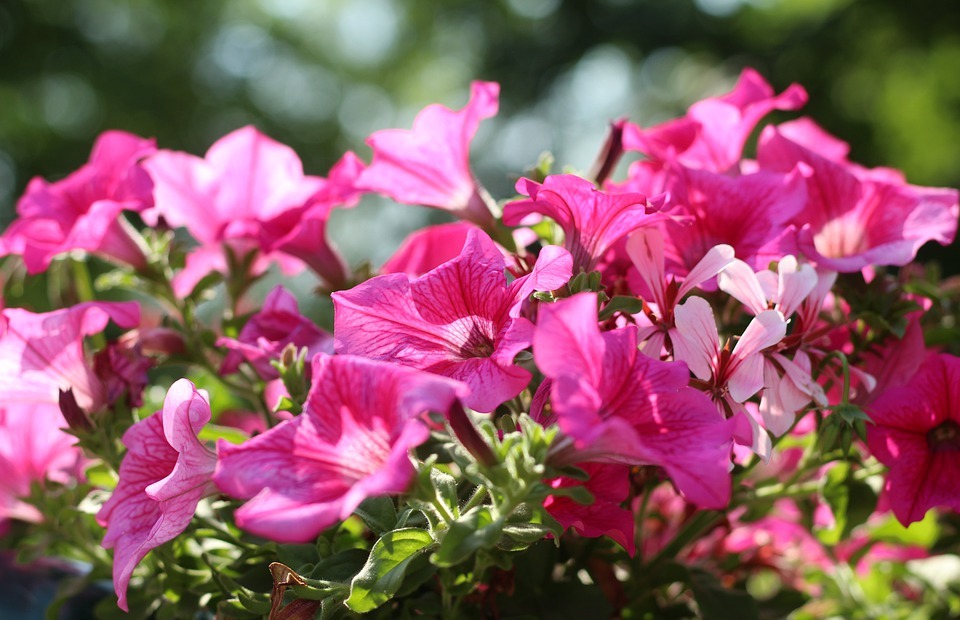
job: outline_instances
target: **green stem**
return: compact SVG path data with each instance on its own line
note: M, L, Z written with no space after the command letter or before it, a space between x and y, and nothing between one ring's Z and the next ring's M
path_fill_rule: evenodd
M451 514L444 502L433 492L430 499L431 503L443 520L448 526L456 520L453 514Z
M646 566L653 567L668 559L672 559L690 543L703 533L711 529L723 519L724 513L710 510L698 512L671 541L671 542L658 552L655 556Z
M823 481L816 479L794 486L788 482L762 487L755 490L753 496L759 499L773 497L777 498L800 497L817 493ZM850 474L851 479L860 481L865 480L873 476L882 474L887 468L878 462L873 464L862 468Z
M820 362L820 369L824 369L830 360L835 358L839 360L841 364L843 373L843 387L842 391L841 404L849 404L850 382L850 371L849 362L847 356L840 351L833 351Z
M82 260L70 259L73 275L73 285L79 302L91 302L96 300L91 277L87 263ZM96 350L102 350L106 345L106 340L103 333L99 332L89 336L91 342Z
M462 513L466 513L483 502L487 498L488 494L486 487L479 484L467 502L462 509Z

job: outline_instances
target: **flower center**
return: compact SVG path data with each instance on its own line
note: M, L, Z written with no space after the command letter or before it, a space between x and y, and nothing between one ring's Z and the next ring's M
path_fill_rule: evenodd
M931 452L960 452L960 425L952 420L948 420L927 432L927 438L928 446Z
M477 317L476 320L467 321L459 326L459 354L464 358L486 358L491 356L495 350L494 342L495 338L492 325L488 325Z

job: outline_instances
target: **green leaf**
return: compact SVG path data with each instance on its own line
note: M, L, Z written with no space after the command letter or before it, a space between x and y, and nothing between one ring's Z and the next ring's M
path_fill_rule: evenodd
M111 490L115 488L118 481L116 476L111 469L101 462L100 462L86 469L85 474L89 482L96 487Z
M368 554L364 549L347 549L320 560L314 567L310 573L309 578L333 582L349 582L361 569L367 560Z
M524 548L539 541L551 532L551 528L543 524L527 523L518 523L504 526L503 531L503 535L520 545L510 545L510 549Z
M408 566L405 573L403 584L396 594L398 596L406 596L411 594L417 590L421 585L425 583L436 573L437 569L429 560L429 556L425 554L419 554Z
M392 598L402 585L406 569L419 554L434 544L432 536L424 530L417 528L408 528L389 532L382 536L373 547L365 565L352 581L349 598L345 601L348 608L356 612L363 613L373 610Z
M455 517L459 517L459 502L456 479L452 476L441 471L435 467L430 470L430 479L436 491L437 496L444 504L450 508Z
M692 591L699 607L701 615L704 620L727 620L733 618L740 620L759 620L759 613L755 600L745 591L725 589L713 574L705 570L696 568L688 568L689 580Z
M939 535L939 525L935 511L928 511L924 518L918 522L912 523L909 527L905 527L891 515L887 516L886 521L871 531L870 535L871 539L880 540L902 545L915 545L929 548L936 542Z
M198 434L198 439L203 442L212 441L219 439L223 439L232 444L241 444L249 439L249 435L241 430L233 427L221 426L213 424L207 424L202 428Z
M306 565L314 565L319 559L317 552L316 546L312 544L286 544L277 546L277 558L279 562L292 568L291 569L299 571Z
M490 509L484 505L472 510L461 518L451 524L432 560L437 566L444 567L454 566L467 559L476 551L483 548L493 548L499 540L503 529L504 523L502 519L494 520Z
M616 295L607 303L599 314L599 320L603 321L610 318L615 314L619 312L630 314L636 314L642 311L643 303L640 299L630 296L624 296Z
M372 531L378 535L382 535L394 529L397 525L397 514L393 499L386 496L372 497L365 500L355 509L354 513L361 518L364 522Z
M864 481L853 479L852 468L848 463L841 462L834 465L824 478L820 493L824 501L831 507L835 520L834 528L818 531L817 534L821 541L829 545L834 545L845 539L854 528L864 523L875 509L877 501L876 494L870 485Z
M202 278L194 287L188 296L191 299L196 300L200 300L209 289L215 286L224 280L223 275L215 270Z
M256 598L243 591L236 592L237 598L244 608L252 612L260 614L266 614L270 612L271 606L270 601L259 597L263 596L261 594Z

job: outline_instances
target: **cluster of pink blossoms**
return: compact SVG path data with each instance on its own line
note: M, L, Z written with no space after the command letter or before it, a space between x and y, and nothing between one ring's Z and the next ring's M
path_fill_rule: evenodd
M148 228L184 228L196 242L169 280L174 302L190 295L213 273L240 280L256 278L275 263L287 274L310 268L333 295L332 334L302 316L292 295L278 287L236 333L221 333L213 353L224 376L268 382L268 407L289 398L275 365L289 345L308 351L309 390L296 413L276 413L264 431L239 444L202 442L197 435L212 417L209 397L184 378L172 385L160 410L128 428L118 486L97 515L115 555L114 580L122 608L133 570L149 551L183 533L204 497L225 495L242 503L234 514L237 527L281 543L307 542L350 515L366 498L406 493L417 471L410 454L461 407L495 418L517 408L545 427L559 427L550 462L585 469L594 503L583 505L558 492L543 503L561 524L589 537L608 535L632 553L657 553L657 526L635 528L638 477L669 480L678 494L658 486L664 510L723 509L730 504L734 465L779 462L774 446L784 435L810 432L804 413L859 402L869 414L867 451L888 469L881 500L904 525L921 519L933 506L960 510L960 359L925 349L915 314L903 338L885 338L843 376L834 352L852 353L850 307L832 292L839 273L873 274L875 266L906 266L925 242L952 243L959 213L957 190L912 186L896 170L866 168L848 160L848 146L805 117L760 130L755 160L742 157L748 138L769 112L801 109L807 96L798 84L777 95L758 74L746 69L730 94L697 102L684 117L648 129L617 121L595 179L564 173L516 182L518 197L498 204L476 180L469 163L470 143L481 121L497 113L498 85L474 82L469 103L457 112L435 104L420 112L411 130L383 130L370 135L371 164L348 152L325 178L304 174L298 155L249 126L217 140L204 157L156 148L155 142L120 132L103 133L84 167L57 183L34 179L18 205L18 218L0 239L1 253L21 255L29 274L44 272L58 255L83 249L155 279L157 258L122 212L135 212ZM141 322L138 303L89 302L43 315L8 307L0 319L0 461L11 474L0 481L0 519L38 519L41 515L22 501L34 481L62 482L81 475L85 458L61 428L94 429L116 402L139 407L152 355L162 361L190 343L173 329ZM419 230L372 277L358 283L325 234L329 214L372 192L445 211L461 221ZM743 552L748 537L799 530L793 507L753 525L729 518L727 539L700 553ZM83 337L102 333L109 319L129 333L91 358ZM624 152L641 153L622 181L606 178ZM582 483L562 476L548 482L557 490Z

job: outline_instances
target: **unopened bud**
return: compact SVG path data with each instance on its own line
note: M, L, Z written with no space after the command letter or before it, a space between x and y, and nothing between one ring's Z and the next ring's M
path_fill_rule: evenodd
M602 186L605 181L615 169L624 152L623 141L623 130L626 123L626 119L621 119L612 122L605 142L599 154L588 175L598 186Z
M72 387L66 390L59 390L59 404L61 412L70 429L76 431L90 431L94 429L88 416L79 405L73 393Z
M279 358L279 362L283 368L292 368L297 364L299 349L294 343L288 343L283 349Z
M268 618L272 620L314 620L321 604L321 600L301 599L296 599L283 606L283 600L287 589L294 586L309 587L305 579L287 566L274 561L269 567L274 582L271 594L271 608Z
M481 436L460 403L456 400L449 411L449 421L452 429L460 442L475 459L483 465L489 467L495 465L497 460L489 445Z

